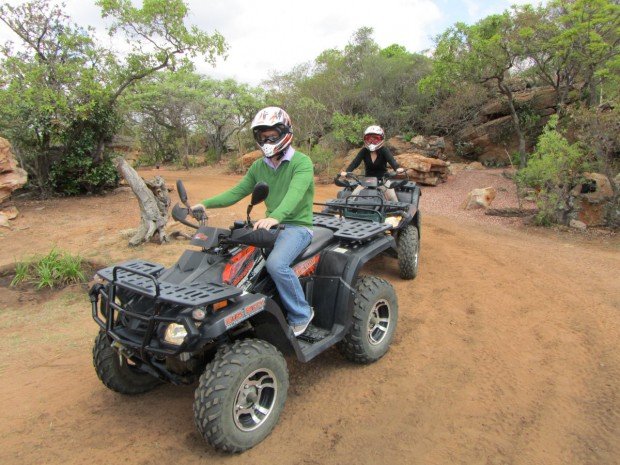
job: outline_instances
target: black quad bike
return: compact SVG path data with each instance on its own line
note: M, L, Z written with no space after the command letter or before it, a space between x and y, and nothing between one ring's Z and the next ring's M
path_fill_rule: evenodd
M316 313L312 323L301 336L295 337L286 320L285 312L274 284L265 268L266 258L280 230L253 230L250 215L252 207L268 196L268 185L260 183L255 187L245 221L237 221L229 228L208 227L200 212L191 211L183 185L179 180L177 188L184 207L178 204L172 210L173 218L197 229L191 243L198 249L185 251L171 268L143 260L133 260L98 270L98 280L89 291L93 318L101 328L93 347L93 362L97 375L106 387L124 395L146 393L162 382L189 384L198 380L194 402L195 423L203 437L216 448L230 452L239 452L252 447L264 439L275 426L285 403L289 383L287 365L282 353L292 354L305 363L336 344L347 359L360 363L375 362L387 352L397 326L398 312L397 296L390 283L378 277L359 275L361 267L372 258L397 246L389 224L365 219L344 218L338 215L315 214L312 242L292 264ZM191 214L200 224L187 219Z
M370 177L359 177L349 172L344 176L337 175L333 182L338 186L344 188L338 192L336 199L328 200L324 205L323 213L341 216L348 219L358 219L389 224L391 228L390 233L396 241L396 247L387 249L386 254L398 259L400 277L404 279L413 279L418 275L419 261L421 220L421 213L418 208L421 191L418 185L408 179L395 179L399 175L394 172L388 172L382 178ZM398 201L387 200L381 188L390 180L389 187L395 190ZM352 194L357 186L362 186L362 190L357 194Z

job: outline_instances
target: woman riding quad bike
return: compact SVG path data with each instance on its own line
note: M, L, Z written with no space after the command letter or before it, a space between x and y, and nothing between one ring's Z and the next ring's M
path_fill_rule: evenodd
M349 165L346 170L340 173L344 178L348 172L353 172L363 160L364 164L366 177L374 177L381 180L387 172L387 167L388 163L398 173L404 172L404 169L400 167L388 148L384 146L385 134L384 130L379 126L373 125L365 129L363 138L364 146ZM395 191L391 189L389 181L386 183L382 183L380 189L387 200L394 201L398 201ZM364 187L360 184L353 193L357 195Z

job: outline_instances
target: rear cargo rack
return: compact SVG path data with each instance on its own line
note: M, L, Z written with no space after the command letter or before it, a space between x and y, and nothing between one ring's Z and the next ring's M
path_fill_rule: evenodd
M315 213L313 219L313 225L328 228L334 231L334 236L345 240L360 241L366 240L391 229L391 225L377 222L349 219L326 214L326 215Z

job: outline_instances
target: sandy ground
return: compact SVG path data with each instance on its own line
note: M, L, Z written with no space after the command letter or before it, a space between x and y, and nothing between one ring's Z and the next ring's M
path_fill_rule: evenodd
M615 235L571 233L525 227L514 220L485 217L481 212L461 212L458 207L469 187L500 186L497 202L509 206L512 186L496 170L461 174L438 188L423 188L421 208L424 213L419 277L411 282L399 280L395 260L383 258L372 261L366 269L393 282L400 301L400 319L393 345L385 357L371 366L352 365L331 349L306 365L289 358L291 389L280 423L265 441L242 455L228 456L215 452L202 440L192 422L193 387L163 386L141 397L124 397L107 390L98 380L90 362L92 342L96 333L84 287L74 286L60 292L30 293L0 288L0 464L14 464L231 464L490 464L619 464L620 456L620 242ZM47 253L54 244L103 264L142 256L170 265L187 245L181 241L165 246L149 244L130 250L118 231L138 225L138 205L129 191L101 197L14 202L22 214L13 230L0 233L0 266L34 253ZM189 171L143 171L145 178L160 173L170 182L183 178L191 198L196 201L225 189L239 178L208 169ZM223 226L244 215L245 204L212 213L211 222ZM335 186L319 186L317 201L335 196Z

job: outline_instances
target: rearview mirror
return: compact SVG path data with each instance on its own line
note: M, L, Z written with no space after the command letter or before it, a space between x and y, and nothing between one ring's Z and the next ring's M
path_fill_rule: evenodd
M182 181L177 179L176 183L177 191L180 199L183 204L187 204L188 202L188 196Z
M263 182L258 182L255 186L252 193L251 202L252 206L256 205L264 201L267 197L269 193L269 187L267 183Z

